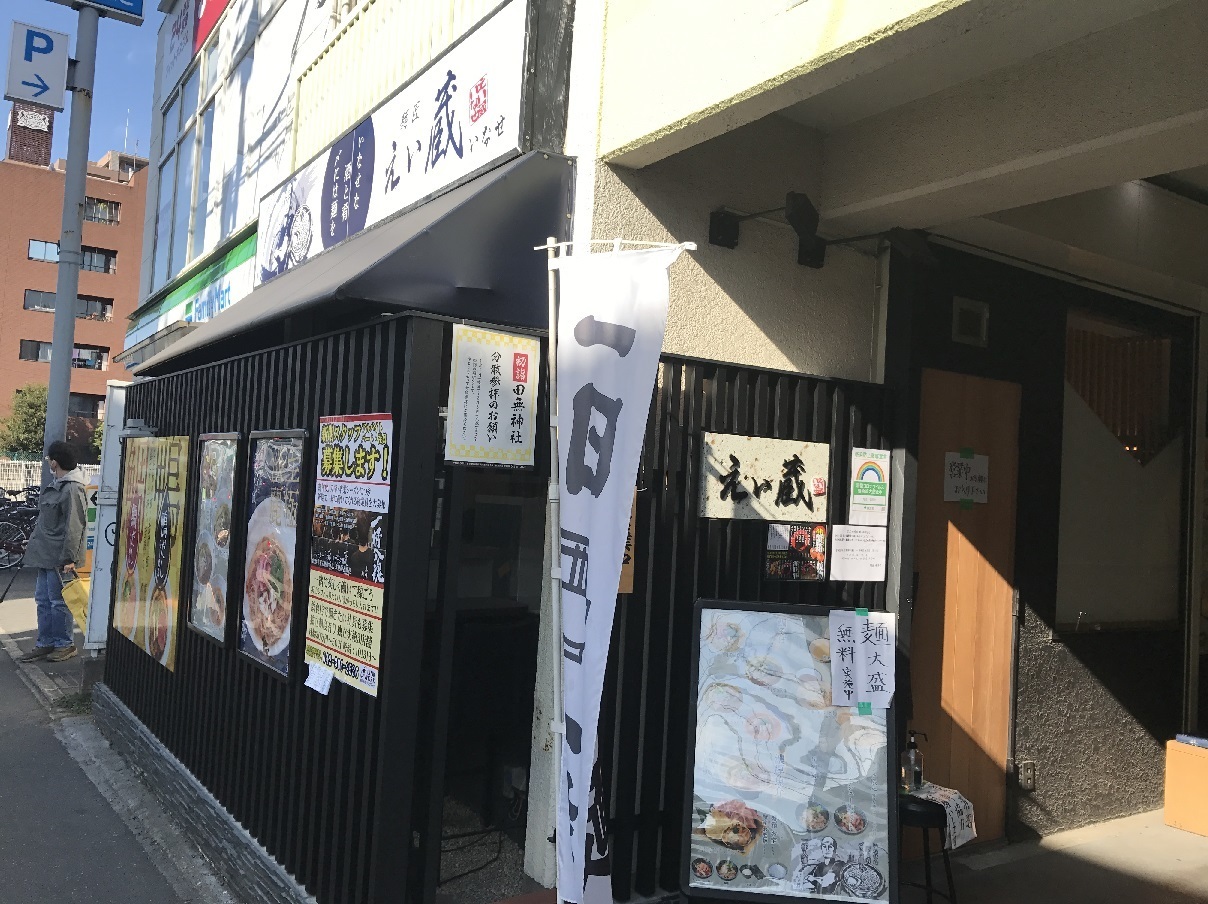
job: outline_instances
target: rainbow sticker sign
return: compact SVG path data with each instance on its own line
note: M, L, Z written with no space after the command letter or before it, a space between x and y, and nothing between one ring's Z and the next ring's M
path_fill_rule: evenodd
M849 497L849 524L886 526L888 521L889 497L889 471L890 451L856 448L852 452L851 489Z

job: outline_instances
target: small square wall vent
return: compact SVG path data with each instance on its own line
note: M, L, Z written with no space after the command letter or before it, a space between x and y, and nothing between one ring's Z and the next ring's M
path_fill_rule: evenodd
M952 341L960 343L985 348L988 344L988 331L989 307L987 303L954 296L953 301L952 328Z

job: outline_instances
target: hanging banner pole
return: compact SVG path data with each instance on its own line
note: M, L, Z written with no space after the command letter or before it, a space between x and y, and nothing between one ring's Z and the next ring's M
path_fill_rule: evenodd
M547 515L550 573L546 578L550 583L551 617L551 641L553 645L553 713L550 728L555 736L554 775L560 775L561 739L564 729L562 683L562 619L560 585L561 579L559 537L560 518L559 503L560 473L558 445L557 348L557 317L558 311L555 261L559 250L555 237L549 236L546 245L548 263L548 344L547 353L549 380L548 392L550 425L549 431L550 459Z

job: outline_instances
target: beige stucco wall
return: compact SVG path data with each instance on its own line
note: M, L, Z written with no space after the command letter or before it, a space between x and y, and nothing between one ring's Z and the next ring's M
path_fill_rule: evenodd
M708 118L725 108L769 91L827 63L883 39L890 32L907 29L921 20L962 5L964 0L806 0L751 0L738 4L722 0L609 0L600 136L601 155L607 157L664 130L681 129L683 122Z
M696 241L699 250L682 255L671 270L671 304L663 351L700 358L869 381L875 372L873 356L877 301L877 260L867 254L835 245L828 249L825 268L816 270L796 264L797 236L787 225L771 217L743 222L739 246L733 250L709 245L707 238L709 211L724 206L747 213L782 206L786 190L813 191L817 176L818 144L809 130L784 120L771 119L737 130L636 172L601 164L596 170L592 232L594 239L616 238L662 242Z

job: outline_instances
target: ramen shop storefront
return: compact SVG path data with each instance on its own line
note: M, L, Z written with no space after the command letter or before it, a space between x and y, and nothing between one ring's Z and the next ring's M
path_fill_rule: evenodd
M541 339L546 317L546 266L534 247L565 228L573 168L565 157L525 154L274 279L145 365L126 399L130 429L124 447L113 616L104 684L98 692L96 718L113 742L136 762L197 842L249 901L434 901L438 889L461 900L499 901L535 888L522 869L548 472ZM453 386L475 385L458 367L481 343L511 350L502 388L523 402L526 458L474 461L446 449L444 412Z

